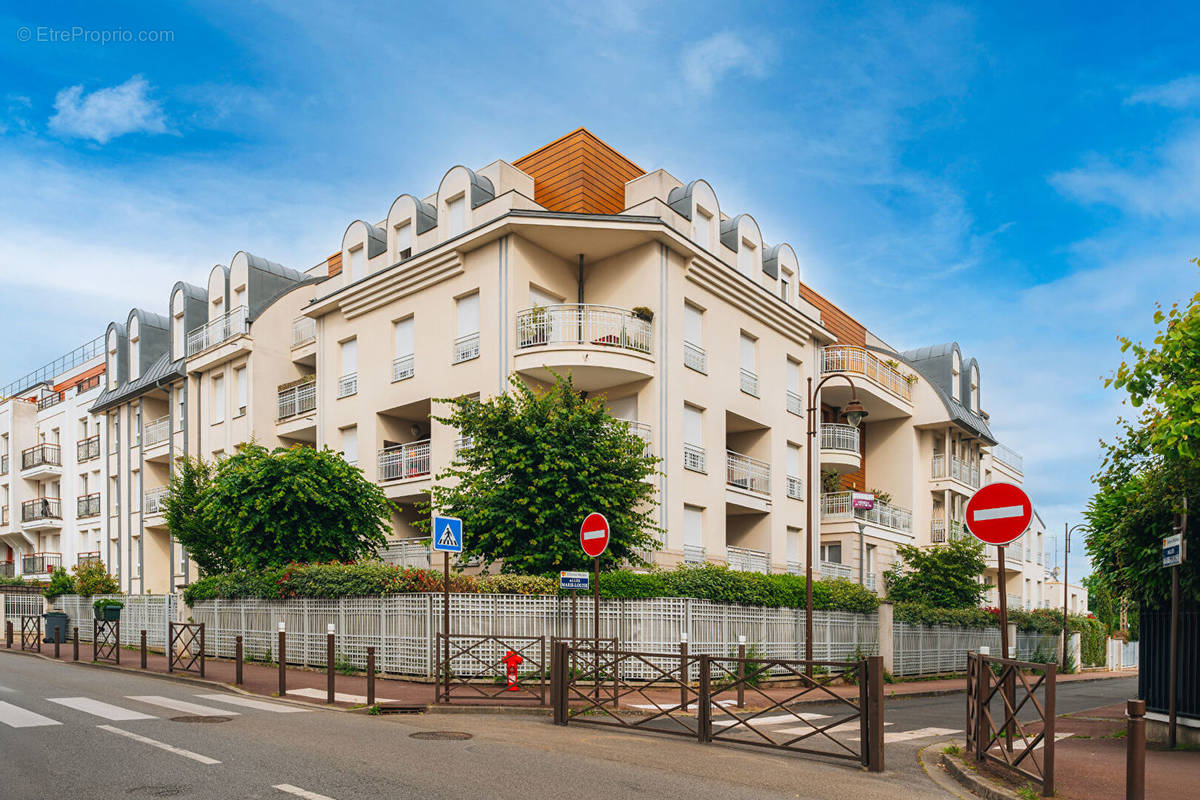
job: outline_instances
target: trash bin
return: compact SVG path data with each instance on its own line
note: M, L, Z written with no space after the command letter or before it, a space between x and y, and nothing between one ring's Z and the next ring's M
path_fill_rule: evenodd
M67 633L68 629L69 618L67 614L59 611L48 612L43 614L45 633L44 643L52 643L56 641L64 642L68 641L68 637Z

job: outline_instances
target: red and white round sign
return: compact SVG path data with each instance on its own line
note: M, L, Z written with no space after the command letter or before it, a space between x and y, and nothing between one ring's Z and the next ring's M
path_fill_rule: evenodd
M607 520L601 513L593 512L586 517L580 529L580 539L583 550L589 557L598 557L605 551L608 545L610 536L610 528Z
M1029 526L1033 514L1032 504L1027 494L1019 486L1003 482L990 484L980 489L971 497L966 510L966 525L975 537L988 544L1005 545L1020 537Z

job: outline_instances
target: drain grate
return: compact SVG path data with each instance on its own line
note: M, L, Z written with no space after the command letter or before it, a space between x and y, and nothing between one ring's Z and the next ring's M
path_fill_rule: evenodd
M186 715L184 716L171 717L170 721L175 722L208 724L229 722L233 718L225 716L208 716Z
M473 738L473 734L457 731L422 731L410 734L410 738L425 740L467 740Z

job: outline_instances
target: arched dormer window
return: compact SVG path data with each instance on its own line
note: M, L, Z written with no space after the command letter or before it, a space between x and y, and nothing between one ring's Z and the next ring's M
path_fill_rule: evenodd
M185 344L184 295L182 289L176 291L172 299L171 307L172 313L171 323L172 337L172 350L171 359L177 359L183 357Z
M980 398L979 373L977 365L972 364L970 372L970 406L971 410L978 414L980 411Z
M110 330L108 334L108 339L106 345L107 354L106 359L106 372L109 391L117 388L118 380L118 363L117 358L118 340L116 330Z
M129 327L129 372L130 380L136 380L140 375L140 364L139 360L140 350L139 322L136 316L130 320Z
M954 348L952 356L952 375L951 386L952 396L954 400L961 402L961 356L958 350Z

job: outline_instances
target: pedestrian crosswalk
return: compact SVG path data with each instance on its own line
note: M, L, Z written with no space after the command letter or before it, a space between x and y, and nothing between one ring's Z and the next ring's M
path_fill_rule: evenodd
M135 722L183 715L197 717L231 717L253 712L276 713L306 713L309 709L232 694L209 693L193 695L195 699L206 701L202 703L176 696L150 695L134 695L104 700L85 696L32 698L11 693L4 695L17 702L0 701L0 728L32 728L58 726L68 722L97 719L109 722Z

